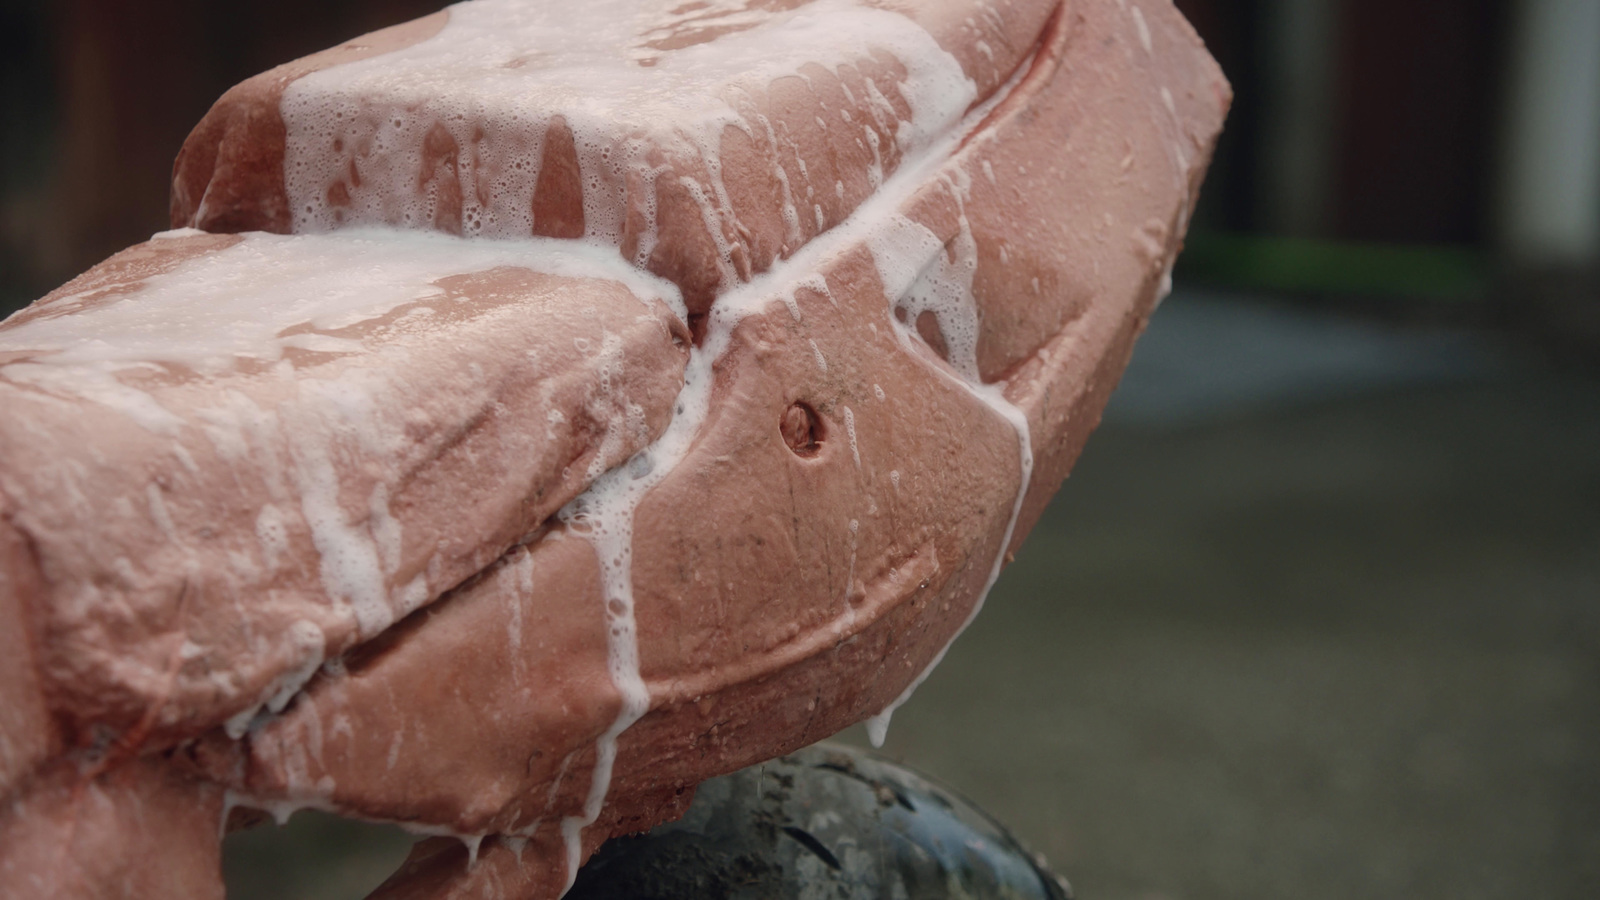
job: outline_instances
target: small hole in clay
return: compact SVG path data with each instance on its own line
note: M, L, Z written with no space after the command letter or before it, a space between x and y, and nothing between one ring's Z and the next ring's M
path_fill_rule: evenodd
M948 346L936 315L931 311L925 311L919 314L915 321L915 329L924 342L942 359L949 360Z
M689 328L691 341L697 347L702 344L708 328L708 315L704 313L690 313L687 322Z
M819 453L825 434L824 426L821 418L809 404L797 401L786 409L780 421L780 431L787 446L797 455L803 457L812 457Z

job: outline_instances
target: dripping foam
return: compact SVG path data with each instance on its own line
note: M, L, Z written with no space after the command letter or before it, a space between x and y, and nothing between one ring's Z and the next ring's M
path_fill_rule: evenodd
M884 222L899 223L901 208L924 182L950 160L994 108L1009 95L1029 67L1030 58L1000 91L966 113L958 125L905 161L872 196L839 224L800 248L783 266L758 276L718 297L708 314L704 341L692 349L673 418L660 438L627 463L607 473L560 512L562 520L595 537L608 623L608 665L624 702L617 718L597 742L597 762L582 815L565 818L561 825L566 848L568 889L576 878L583 829L596 822L609 791L619 736L648 711L649 697L640 672L631 578L631 535L638 502L685 458L708 415L716 361L730 344L734 327L747 316L779 302L787 306L798 287L809 287L835 301L822 274L834 260L874 238ZM984 595L996 579L1019 514L1031 470L1031 450L1026 419L996 386L973 384L940 368L1009 423L1019 436L1022 482ZM926 676L926 670L908 690L877 718L885 729L890 714ZM928 268L929 259L916 260L914 274ZM981 596L967 620L968 624L983 604Z

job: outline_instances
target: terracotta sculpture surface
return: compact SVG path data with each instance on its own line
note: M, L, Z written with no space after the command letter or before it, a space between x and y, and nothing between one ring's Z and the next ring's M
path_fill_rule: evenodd
M1226 81L1169 0L726 0L704 3L477 0L274 69L227 92L191 135L175 163L171 230L113 257L0 324L0 869L0 897L220 896L220 824L310 806L433 833L379 897L558 896L601 841L681 814L697 783L874 719L880 730L969 619L1079 454L1148 317L1164 294L1230 94Z

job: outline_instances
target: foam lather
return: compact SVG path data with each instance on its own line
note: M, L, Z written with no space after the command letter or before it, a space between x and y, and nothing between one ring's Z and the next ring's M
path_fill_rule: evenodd
M313 806L431 834L378 897L557 897L600 842L681 814L696 784L869 720L877 737L977 609L1080 451L1167 281L1230 96L1225 79L1168 0L715 0L704 2L476 0L272 70L229 91L196 128L174 166L173 230L120 253L0 324L0 858L0 897L99 897L131 883L150 895L219 896L217 825Z

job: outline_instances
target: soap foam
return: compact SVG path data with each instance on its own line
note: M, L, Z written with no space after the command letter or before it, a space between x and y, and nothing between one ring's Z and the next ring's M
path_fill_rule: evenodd
M310 73L287 86L279 106L287 129L284 175L295 232L324 231L360 223L410 228L455 228L441 190L460 201L460 230L467 236L520 237L534 233L533 204L548 129L558 117L571 130L579 164L586 242L620 247L631 206L644 215L635 262L645 262L657 234L655 186L663 158L697 161L708 175L706 184L689 178L684 185L700 208L725 276L737 274L728 240L733 212L721 174L720 147L726 127L773 136L772 126L742 99L813 64L836 72L886 51L907 70L899 89L911 112L904 121L875 84L868 87L867 116L907 154L923 150L960 119L977 94L975 85L924 29L905 16L849 0L819 0L788 11L749 11L726 5L688 7L670 0L597 0L568 6L528 0L476 0L450 7L448 22L438 34L411 47ZM684 24L743 27L705 43L664 52L648 46ZM772 162L784 196L782 212L792 250L801 238L789 172ZM839 110L873 152L873 185L884 178L884 153L877 130Z
M953 380L1012 427L1018 439L1020 483L997 554L984 585L965 620L945 646L892 703L865 723L873 746L882 747L893 712L906 702L944 657L950 646L977 616L1002 569L1030 482L1033 465L1030 429L1025 413L1009 401L1000 385L983 382L976 355L980 326L972 284L977 265L977 249L964 208L971 185L958 168L940 180L961 208L957 233L947 246L928 228L901 215L891 216L885 228L868 243L889 297L895 297L888 322L915 359L926 359L913 346L922 339L913 331L917 317L925 312L934 314L946 346L949 369L935 366L936 370ZM904 321L892 313L896 310L905 312Z
M432 283L441 278L507 266L556 275L617 280L643 300L663 298L681 318L687 316L676 288L610 255L573 242L534 238L511 241L465 241L436 233L355 229L316 237L251 233L235 245L188 260L168 272L145 279L141 288L113 301L65 315L35 317L15 325L0 324L0 351L28 351L29 362L0 366L0 377L87 397L104 382L95 375L176 365L202 375L219 375L236 368L242 359L268 364L283 359L286 349L307 346L304 337L283 332L306 325L316 337L381 316L406 303L443 299L444 291ZM87 298L81 294L52 300L66 308ZM342 352L360 347L345 342L334 345Z
M872 248L881 272L909 273L883 278L893 325L892 305L928 271L931 277L958 278L929 261L930 243L908 231L913 224L899 213L915 192L951 160L964 141L1016 84L1016 77L997 94L969 112L961 122L904 163L863 205L837 226L803 246L785 264L719 296L707 316L704 341L692 349L673 417L663 435L627 463L606 473L559 513L563 521L592 541L600 567L608 626L608 665L624 704L617 718L597 742L596 763L582 817L566 817L561 826L567 853L567 887L574 881L581 856L581 831L597 820L609 790L619 736L649 710L649 696L640 672L631 573L631 538L638 502L681 463L699 436L709 412L716 362L730 345L735 326L747 316L779 303L788 306L802 287L824 295L837 304L824 275L835 262L864 243ZM1018 433L1023 480L985 592L997 577L1012 535L1031 472L1031 448L1026 417L1005 399L999 387L970 382L943 367L936 367L1003 418ZM952 304L972 305L970 265L960 263L957 271L967 271L964 295L950 294ZM877 718L885 729L889 713L908 698L916 683ZM935 313L959 322L958 310L929 306ZM895 240L884 236L903 232L908 249L894 250ZM942 244L934 240L932 255L942 259ZM945 176L950 185L965 184L958 176ZM967 620L968 624L983 604L981 596ZM860 523L852 519L850 532L854 540ZM900 328L901 341L916 340ZM846 423L853 430L853 411ZM968 369L976 373L975 357Z
M662 436L627 463L605 473L558 514L568 527L592 541L600 566L608 631L608 667L623 707L597 743L597 759L582 814L563 820L568 886L576 875L582 829L597 820L609 789L619 736L649 710L649 696L640 671L631 574L633 519L639 501L683 460L707 420L716 362L741 319L806 287L828 293L821 273L838 256L866 240L896 304L933 313L945 333L955 373L937 366L1010 423L1019 436L1023 483L988 583L993 584L1012 534L1032 463L1025 419L996 388L977 381L969 248L957 241L955 263L897 211L1006 92L962 117L974 96L973 83L927 33L903 16L841 0L821 0L711 44L666 53L647 68L632 35L649 33L637 4L608 0L562 8L513 0L481 0L456 6L441 34L412 48L315 73L289 85L281 107L289 130L285 171L296 231L323 231L356 222L429 229L438 210L438 190L418 198L415 187L429 133L441 126L462 150L445 167L459 167L465 232L473 236L519 238L515 243L352 232L292 245L298 239L259 235L149 281L139 303L104 307L114 340L98 340L49 318L0 332L0 349L44 351L44 359L0 367L0 377L38 381L40 367L60 369L53 387L121 406L152 425L176 426L120 389L113 373L171 361L203 373L226 370L241 358L276 361L294 344L279 332L303 322L327 331L372 318L406 302L433 298L430 282L440 276L511 264L562 274L595 275L597 260L575 245L531 241L531 200L545 127L559 114L573 131L584 185L587 243L607 249L620 244L627 175L648 187L662 171L646 167L642 135L697 154L715 176L722 128L751 126L725 98L727 86L761 87L829 53L834 68L887 48L910 73L901 90L913 113L892 131L903 155L899 170L885 174L876 132L866 127L882 187L842 223L798 250L780 273L762 275L720 297L707 318L706 339L692 351L674 416ZM366 630L387 624L362 593L381 572L394 532L340 537L345 522L314 499L307 518L324 519L324 580L352 598ZM643 297L663 297L684 317L676 292L623 265L598 267ZM326 499L329 490L315 447L297 448L300 489ZM250 804L283 810L318 803L331 786L308 783L295 765L290 777L301 800ZM348 170L359 148L363 176L347 207L328 204L328 188ZM703 212L728 200L718 177L698 186ZM887 313L903 342L917 339ZM874 117L893 107L872 97Z
M348 366L337 379L296 375L285 353L315 336L331 337L341 350L360 350L362 342L321 334L372 320L412 302L446 302L446 293L434 283L446 277L512 266L546 274L618 281L641 302L641 313L658 299L687 317L678 289L599 248L548 239L470 241L430 232L352 230L331 235L291 236L251 233L232 246L189 259L113 301L85 304L81 295L52 300L71 313L38 316L0 327L0 351L18 351L23 360L0 366L0 378L111 407L158 433L176 436L189 426L206 436L224 459L257 461L272 500L258 513L253 528L267 572L276 569L289 550L287 509L297 508L311 535L324 591L354 624L359 640L369 639L429 600L433 593L424 573L401 585L390 584L399 567L403 529L389 509L388 485L373 486L363 509L347 510L335 461L353 445L376 464L400 458L407 446L404 399L394 396L392 372L404 369L403 353L380 366ZM212 406L175 412L162 407L157 395L122 381L127 373L185 370L200 378L223 378L246 366L263 378L281 378L290 384L290 399L265 410L240 390L219 390ZM287 669L226 725L238 737L255 721L262 706L277 713L314 673L324 656L324 636L312 622L296 621L282 638ZM618 422L601 439L614 444L645 425L642 408L620 401L607 390L620 354L620 341L609 335L602 341L597 421ZM152 490L147 498L157 526L170 535L177 533L167 502Z

